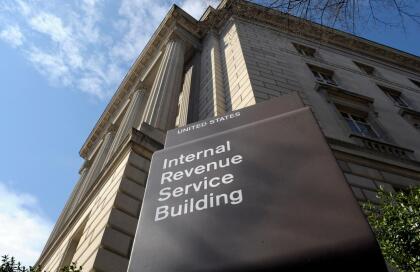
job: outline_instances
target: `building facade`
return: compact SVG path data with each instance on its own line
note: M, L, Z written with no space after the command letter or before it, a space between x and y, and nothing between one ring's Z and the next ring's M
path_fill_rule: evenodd
M293 92L298 92L306 105L310 106L357 200L377 202L376 192L380 186L389 191L401 190L420 183L420 58L349 34L317 25L244 1L223 0L216 9L209 7L200 19L196 20L176 6L172 7L128 73L80 150L80 154L85 160L80 170L80 177L54 228L37 263L48 271L57 271L59 267L75 262L86 271L126 271L139 215L151 157L154 151L163 148L166 130L211 117L219 116L229 112Z

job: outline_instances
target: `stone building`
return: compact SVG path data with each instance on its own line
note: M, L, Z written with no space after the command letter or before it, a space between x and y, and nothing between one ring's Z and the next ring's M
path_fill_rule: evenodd
M329 29L300 19L287 17L279 12L243 1L223 0L216 9L209 7L198 21L176 6L172 7L140 55L131 68L80 150L80 154L85 160L80 169L80 177L52 232L38 261L47 271L55 271L60 267L74 261L86 271L126 271L141 206L150 160L153 152L163 147L166 130L210 117L219 115L292 92L299 92L305 103L311 107L357 199L361 201L369 200L376 202L375 193L379 186L391 191L403 189L420 183L420 58L340 31Z

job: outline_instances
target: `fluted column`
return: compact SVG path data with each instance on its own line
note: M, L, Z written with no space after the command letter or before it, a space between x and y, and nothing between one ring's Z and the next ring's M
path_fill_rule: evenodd
M101 146L98 151L87 174L84 182L84 186L80 195L80 197L83 197L87 191L91 189L91 187L95 181L103 167L105 163L106 156L108 153L115 135L115 131L113 127L111 127L107 132L104 137Z
M79 196L84 185L84 182L89 169L89 163L85 162L83 167L81 171L80 172L80 176L78 181L63 209L55 225L48 241L58 233L61 231L62 227L67 221L68 219L72 214L74 210L77 205Z
M203 50L201 56L201 73L200 92L199 117L202 119L210 117L223 115L226 111L225 93L224 88L221 55L221 53L218 34L212 29L207 35L203 43Z
M178 126L185 126L187 123L189 104L191 89L192 76L194 67L192 64L188 69L184 76L184 80L181 93L180 95L178 116L176 124Z
M221 62L219 39L215 32L212 31L209 33L210 37L210 43L212 48L211 51L211 68L213 92L213 110L215 116L219 116L225 114L226 111L225 106L225 98Z
M126 112L119 126L114 139L106 157L105 162L108 162L121 143L124 139L131 131L133 127L137 127L139 125L142 114L141 107L143 99L144 101L145 91L143 90L137 90L132 93L128 107Z
M175 37L168 41L166 45L164 54L161 62L154 82L151 91L146 108L144 121L154 127L164 130L174 127L178 102L178 97L181 87L182 76L183 72L185 47L184 42Z
M71 196L71 203L69 206L68 210L68 214L70 215L72 214L75 207L77 207L77 205L80 199L80 194L82 193L82 189L86 180L86 177L88 173L90 168L89 163L86 163L86 167L82 167L84 168L80 171L80 176L75 189L74 195Z

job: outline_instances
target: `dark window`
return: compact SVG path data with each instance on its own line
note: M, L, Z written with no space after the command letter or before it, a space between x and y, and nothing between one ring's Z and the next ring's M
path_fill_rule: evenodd
M410 79L411 82L415 85L416 85L416 87L420 88L420 82L415 80Z
M304 56L311 57L315 57L315 53L316 51L315 49L299 44L295 44L295 43L293 44L298 53Z
M414 115L409 113L407 114L403 114L403 118L409 122L415 129L420 131L420 116Z
M360 70L369 75L375 75L375 68L371 66L357 62L353 62L359 67Z
M402 95L401 92L398 91L387 87L379 86L379 87L397 106L405 108L409 108L409 105Z
M408 105L405 101L401 96L401 95L394 94L390 93L391 94L388 94L391 99L398 105L402 107L408 107Z
M333 77L333 73L334 72L323 69L319 69L315 67L310 67L311 71L315 78L318 82L325 83L333 85L337 85Z
M365 117L363 117L353 114L341 111L341 114L347 123L347 124L353 133L372 138L379 138L379 136L372 126Z

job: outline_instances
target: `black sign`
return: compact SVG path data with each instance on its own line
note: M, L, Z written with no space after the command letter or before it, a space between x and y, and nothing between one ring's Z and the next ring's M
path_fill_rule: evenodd
M165 144L165 148L201 138L206 136L225 131L232 128L258 121L283 113L291 111L300 108L304 106L300 98L297 93L292 93L292 94L275 99L270 100L263 103L259 103L250 107L228 113L222 116L211 118L179 128L168 131Z
M258 120L254 118L260 116L256 106L254 115L251 108L246 110L251 117L250 123L241 111L234 126L229 127L229 120L224 121L223 130L214 129L217 133L170 147L155 153L152 162L139 222L128 271L133 272L260 271L387 271L375 239L336 162L309 108L300 108ZM167 137L172 137L173 131Z

